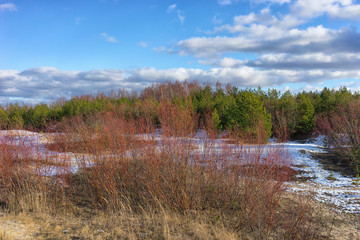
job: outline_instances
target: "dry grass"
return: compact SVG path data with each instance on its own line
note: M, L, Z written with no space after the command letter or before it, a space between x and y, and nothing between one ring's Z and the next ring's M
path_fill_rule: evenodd
M202 140L201 151L196 151L196 145L191 137L195 135L195 116L191 108L186 106L180 108L170 103L161 103L160 120L164 133L162 137L149 135L151 139L143 140L139 134L155 132L154 123L145 116L134 119L130 119L120 113L113 112L100 114L86 120L75 118L59 126L59 131L66 134L58 135L57 143L51 148L63 151L73 150L78 152L87 153L87 158L78 159L78 164L81 169L74 174L70 173L65 160L51 161L51 165L58 167L55 175L46 177L34 174L46 163L47 159L35 160L27 152L32 146L23 145L19 148L14 148L6 144L0 144L2 153L0 160L0 201L9 215L18 216L23 213L42 229L31 237L42 239L280 239L318 239L321 235L312 224L311 210L309 205L287 205L282 203L284 192L283 184L291 175L288 158L282 147L266 150L260 145L254 145L250 148L243 145L235 149L230 145L216 146L216 140L205 135Z
M138 214L125 210L116 214L98 212L90 217L68 216L61 215L57 216L42 214L32 218L32 224L36 224L41 225L41 230L35 233L27 235L35 239L240 239L241 236L220 224L210 224L204 219L181 215L167 212L157 213L153 211L148 211ZM25 220L17 216L12 217L20 222ZM14 230L11 236L16 237ZM28 222L31 217L27 217ZM21 238L20 233L17 238Z
M4 223L8 223L7 232L3 231L3 239L264 239L263 235L258 235L250 231L234 231L228 224L229 219L218 218L215 213L210 214L205 212L200 214L192 212L181 214L167 211L147 210L137 213L128 208L116 213L81 208L78 208L65 214L39 213L6 214L6 216L0 217L0 229L4 227ZM267 239L356 239L360 237L357 233L360 226L359 216L354 215L335 213L329 206L287 192L282 198L279 209L284 218L278 223L284 225L271 234ZM290 227L295 227L288 224L297 224L296 231L284 233ZM307 215L304 219L301 214L305 206ZM287 222L289 216L299 221Z

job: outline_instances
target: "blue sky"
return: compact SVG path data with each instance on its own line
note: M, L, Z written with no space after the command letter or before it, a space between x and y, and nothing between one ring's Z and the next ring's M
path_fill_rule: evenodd
M220 81L224 86L228 83L240 87L252 87L275 88L294 91L309 90L319 90L324 87L337 88L344 85L354 91L360 91L360 34L359 30L360 16L360 1L350 0L195 0L191 1L183 0L132 0L0 0L0 103L4 104L14 101L21 101L27 103L50 102L62 97L69 98L77 95L107 92L121 88L138 91L155 83L187 79L213 83Z

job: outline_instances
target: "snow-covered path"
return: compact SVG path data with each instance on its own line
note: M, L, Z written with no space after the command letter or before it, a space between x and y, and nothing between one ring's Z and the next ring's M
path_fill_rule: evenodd
M352 213L360 213L360 181L357 186L355 183L357 179L352 176L344 176L340 173L335 171L329 171L323 168L322 164L317 160L312 157L312 153L327 153L323 143L323 137L320 136L314 139L309 139L305 142L289 141L285 143L277 143L271 142L263 147L263 151L270 150L270 153L273 149L284 147L284 154L290 158L291 164L293 169L299 171L298 177L307 180L305 181L294 181L285 183L288 191L297 192L313 195L316 200L330 204L337 210L340 211ZM244 146L250 148L256 148L256 146L251 146ZM234 148L238 147L234 144L231 144ZM217 144L217 146L221 146L221 144Z
M288 183L288 187L289 191L306 193L309 194L313 193L316 200L323 202L333 204L335 208L341 211L356 213L360 213L360 185L356 186L355 183L356 178L351 176L344 176L338 172L325 170L319 161L311 157L311 153L322 152L327 152L323 147L322 138L320 137L304 143L291 142L285 143L285 147L288 149L289 153L292 158L293 169L301 171L300 175L309 179L304 183L294 182Z

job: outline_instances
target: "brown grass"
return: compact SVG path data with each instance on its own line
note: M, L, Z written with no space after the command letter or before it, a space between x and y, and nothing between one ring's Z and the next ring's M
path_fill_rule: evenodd
M116 112L99 114L85 120L78 117L63 123L59 128L62 133L50 148L56 150L86 153L83 158L78 160L80 170L74 174L70 173L65 160L51 160L51 164L57 166L57 174L47 177L35 174L44 164L44 159L39 161L26 154L26 149L33 149L23 144L20 149L11 147L7 144L0 144L2 153L0 160L0 184L1 188L0 199L7 211L14 214L27 213L40 218L42 230L39 239L57 238L70 239L265 239L273 238L313 239L319 236L311 225L311 215L307 205L282 208L283 184L291 175L288 156L282 147L275 148L265 151L261 144L250 147L242 145L235 149L231 145L215 146L216 140L207 136L197 141L203 141L202 151L196 151L197 146L191 136L195 136L195 117L189 103L182 108L168 102L160 103L160 120L163 132L161 136L150 135L146 140L139 134L155 132L154 122L145 116L135 120Z
M88 210L81 208L77 208L64 214L40 213L34 213L8 214L0 219L0 228L7 229L3 231L4 239L130 239L264 239L263 235L259 235L252 231L235 231L228 224L231 219L218 218L215 213L210 214L205 212L199 214L192 212L184 215L175 212L148 210L136 213L130 209L125 209L116 213ZM297 195L285 193L280 202L279 212L283 215L278 224L282 226L273 231L267 239L358 239L357 229L360 225L359 219L354 215L348 215L337 213L324 204ZM295 219L289 223L288 218Z

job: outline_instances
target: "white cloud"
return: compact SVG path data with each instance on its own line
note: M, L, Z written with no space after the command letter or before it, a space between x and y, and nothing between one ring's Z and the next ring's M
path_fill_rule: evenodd
M356 29L350 28L345 28L340 30L325 28L321 25L314 27L309 27L305 29L299 29L295 28L286 30L262 25L254 25L246 29L239 35L232 37L225 36L205 37L195 37L179 41L177 45L180 55L192 55L198 58L207 58L215 56L220 56L226 53L232 52L267 53L284 53L299 54L325 52L328 54L341 53L356 53L360 52L360 45L358 44L360 39L360 33L356 32Z
M239 1L237 0L218 0L218 3L221 5L229 5L234 4L232 3Z
M224 58L222 59L214 65L216 65L222 67L229 67L231 68L244 66L247 61L241 60L230 58Z
M126 72L119 70L97 70L81 72L79 71L64 71L51 67L44 67L40 68L28 69L22 72L14 70L0 70L0 99L8 99L22 98L26 103L28 99L49 102L62 97L69 98L69 97L84 94L91 94L95 93L99 90L104 92L122 87L122 82L126 77Z
M157 52L166 52L169 50L164 46L160 46L158 47L154 47L153 50Z
M289 3L292 1L290 0L267 0L270 2L276 3L280 4Z
M300 58L310 53L326 55L338 59L328 64L311 58L308 65L311 66L311 59L315 63L314 67L326 67L330 68L338 66L339 68L346 67L340 60L349 64L348 68L352 68L359 62L354 56L350 59L344 58L344 54L351 53L360 53L360 44L359 46L360 34L356 28L342 27L344 28L328 28L321 25L315 26L299 27L310 20L308 19L326 13L333 17L344 18L360 18L360 5L351 0L297 0L293 2L289 0L253 0L254 3L274 2L282 4L286 3L290 3L290 10L289 14L283 13L276 16L271 12L271 4L257 13L252 12L246 15L238 15L233 18L233 23L215 27L214 31L206 33L217 34L217 36L211 37L207 36L190 38L179 41L175 48L180 55L191 55L197 58L218 58L228 53L246 53L276 55L283 54L287 56L288 66L296 66L296 60L299 66L303 63ZM270 61L264 62L260 58L259 66L270 65ZM279 67L285 67L283 63L276 62L272 64L275 68L277 63L280 64ZM231 34L224 35L219 35L219 33L224 31ZM233 2L230 0L222 2L224 4L229 4ZM290 55L303 55L299 58Z
M179 21L180 19L181 24L183 24L185 19L185 17L182 11L178 10L177 13Z
M148 42L142 41L143 42L138 42L138 46L140 46L144 48L145 48L149 46Z
M182 10L178 9L176 12L178 18L181 24L183 24L185 19L184 12ZM173 5L169 5L167 9L167 13L169 14L173 12L174 12L174 11L177 7L177 5L175 4L171 4Z
M232 25L228 24L221 26L215 28L214 33L223 31L227 31L231 33L251 33L256 34L259 30L262 31L266 29L269 29L273 31L283 32L287 30L298 26L304 22L304 20L299 19L291 15L282 15L280 19L274 16L269 8L263 8L258 14L252 13L245 15L239 15L234 17Z
M2 91L5 93L14 93L19 91L17 88L13 87L9 88L7 88Z
M308 84L301 90L308 91L320 91L325 87L319 86L314 85Z
M216 25L222 24L223 20L224 19L218 18L218 15L214 15L212 19L212 23Z
M289 54L265 54L261 56L257 59L246 63L248 65L256 67L266 68L289 69L324 69L343 70L350 69L356 70L360 64L360 55L353 53L338 53L334 54L316 53L308 53L306 54L295 55Z
M360 32L355 28L346 26L330 28L322 25L312 26L310 20L320 16L326 15L333 18L352 19L360 19L360 13L359 4L351 0L252 0L252 2L266 4L266 7L258 12L235 16L231 23L215 27L211 34L181 40L172 48L161 46L153 49L158 52L177 53L181 55L190 55L198 59L199 63L208 66L207 70L196 68L177 68L161 70L154 68L141 68L133 70L107 70L77 71L64 71L50 67L30 69L21 72L13 70L0 70L0 101L5 102L14 99L23 99L34 102L39 101L49 101L62 97L68 97L100 91L106 92L112 89L124 88L138 90L157 82L170 81L196 80L213 83L220 81L242 87L274 87L288 85L292 83L303 83L306 89L314 89L326 81L331 80L344 81L349 78L353 83L347 85L353 89L360 89ZM176 21L185 22L185 14L175 4L169 5L167 11ZM272 7L276 4L289 4L289 13L273 14ZM100 37L109 42L118 42L117 38L101 32ZM219 5L231 5L238 0L218 0ZM252 59L246 59L246 55L240 59L235 59L237 54L243 55L248 53L252 54ZM222 24L215 14L212 20L214 24ZM138 42L139 47L148 47L148 42Z
M43 101L50 102L63 97L68 98L85 94L95 94L99 92L107 93L111 90L115 90L124 88L139 91L152 84L170 81L198 80L200 82L209 82L214 85L218 80L225 84L230 83L235 86L244 87L274 87L284 84L301 82L310 84L319 83L331 79L355 79L354 82L358 82L360 78L360 70L352 70L348 71L336 70L319 70L273 69L263 70L252 67L239 65L238 67L216 67L206 70L194 68L178 68L162 70L151 68L143 68L132 70L111 70L102 69L87 71L65 71L50 67L46 67L30 69L21 72L14 70L0 70L0 103L4 104L15 99L19 100L37 102ZM229 63L233 60L228 59Z
M252 3L257 3L255 4L263 3L267 3L267 2L279 4L289 3L292 1L290 0L251 0Z
M110 36L106 33L102 33L99 35L105 39L105 41L113 43L117 43L119 42L115 37L111 36Z
M0 11L17 11L17 8L14 4L10 3L6 3L4 4L0 4Z
M171 4L173 5L169 5L167 9L167 13L169 14L170 13L174 10L175 10L176 6L176 4Z
M215 27L212 33L218 35L212 36L193 37L179 41L174 48L180 55L190 55L201 60L197 61L201 64L219 67L219 69L243 69L247 67L255 71L254 76L260 79L267 79L262 74L269 76L277 83L308 81L306 78L316 81L324 81L328 79L339 79L347 77L351 79L359 79L360 53L360 34L356 28L352 27L330 28L321 25L315 26L303 25L313 18L312 13L316 17L327 13L330 17L346 18L353 18L360 17L358 10L358 4L350 0L323 0L315 1L311 0L279 1L272 0L280 4L288 3L290 12L276 15L272 13L270 5L258 12L235 16L232 24L227 24ZM230 58L227 54L248 53L255 55L255 60ZM227 35L219 35L223 32L227 32ZM260 0L255 3L268 2ZM296 14L295 9L300 9ZM265 80L261 82L268 84Z
M356 1L348 0L315 0L317 1L311 0L297 0L291 8L293 14L300 17L312 18L326 14L334 18L353 19L360 19L360 4L356 4Z

